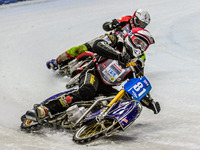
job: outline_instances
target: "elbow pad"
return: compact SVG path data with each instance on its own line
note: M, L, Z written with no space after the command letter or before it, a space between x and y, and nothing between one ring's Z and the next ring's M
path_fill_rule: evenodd
M118 60L119 56L121 53L116 50L109 45L105 40L102 39L100 40L95 41L94 46L93 44L93 49L94 53L98 53L97 54L107 58L110 59Z

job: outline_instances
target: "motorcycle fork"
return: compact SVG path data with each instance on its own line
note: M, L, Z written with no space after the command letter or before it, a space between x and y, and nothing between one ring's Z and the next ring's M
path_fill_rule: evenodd
M125 90L123 89L119 91L119 92L107 106L107 108L102 112L106 112L109 108L111 108L112 105L116 102L120 100L125 94Z
M118 92L118 93L107 106L97 117L96 115L96 120L100 125L102 121L112 107L114 103L118 101L124 96L125 92L125 90L123 89Z

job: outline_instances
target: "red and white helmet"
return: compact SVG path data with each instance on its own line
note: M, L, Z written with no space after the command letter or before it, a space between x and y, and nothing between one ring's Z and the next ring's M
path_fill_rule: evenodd
M133 57L138 57L145 51L146 51L149 46L150 45L155 43L154 39L150 33L150 32L142 28L138 27L136 28L134 28L125 36L124 43L128 53Z
M131 24L133 24L132 27L140 27L144 29L150 22L150 14L146 11L142 9L137 9L134 13L131 20Z

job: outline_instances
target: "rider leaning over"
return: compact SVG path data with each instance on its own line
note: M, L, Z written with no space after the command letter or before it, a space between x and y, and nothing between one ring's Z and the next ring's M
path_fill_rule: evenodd
M124 80L132 77L132 73L125 67L128 62L132 59L137 65L139 69L143 71L145 59L145 55L144 53L147 49L149 45L154 44L154 39L148 31L144 29L150 22L150 16L148 12L141 9L139 9L134 12L133 16L125 16L119 19L114 19L110 22L103 23L103 29L106 31L113 31L107 35L103 35L88 42L82 45L76 46L71 48L62 54L58 56L57 60L52 60L46 63L48 68L56 70L64 65L68 64L69 61L86 51L90 51L96 53L100 56L99 62L107 66L112 63L119 68L122 66L122 71L127 73L121 73L120 79ZM119 92L111 86L113 86L113 82L106 81L103 74L104 70L97 70L97 67L94 67L81 74L79 84L79 89L66 94L62 95L58 98L47 102L43 104L38 106L35 113L39 118L43 118L50 114L55 114L62 111L66 110L73 102L84 100L90 100L99 94L102 94L106 96L115 95ZM154 101L149 94L141 101L142 105L152 110L155 114L159 113L160 109L159 103ZM118 29L126 31L123 35Z

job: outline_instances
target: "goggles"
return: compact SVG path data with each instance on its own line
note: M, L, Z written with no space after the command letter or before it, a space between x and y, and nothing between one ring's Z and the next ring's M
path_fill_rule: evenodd
M138 27L145 28L148 24L138 19L140 18L136 17L135 18L135 22ZM133 19L134 19L134 18L133 17Z
M138 37L134 37L132 41L134 46L137 48L138 48L143 51L145 51L147 49L147 45L146 42L145 42L139 38Z

